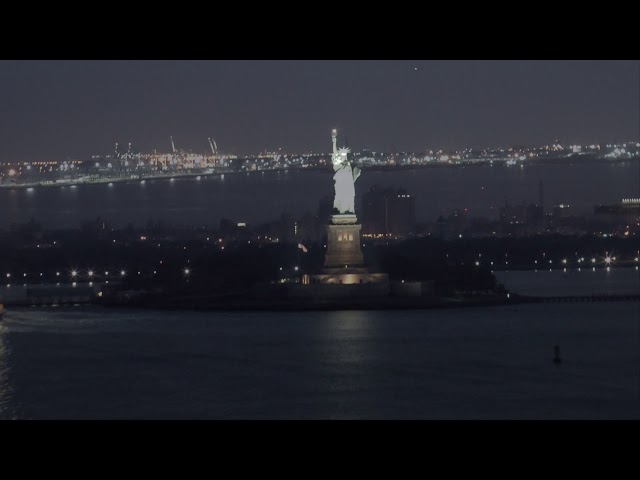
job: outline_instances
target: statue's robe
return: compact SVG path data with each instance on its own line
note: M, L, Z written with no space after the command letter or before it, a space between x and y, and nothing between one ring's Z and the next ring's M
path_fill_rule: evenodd
M355 214L355 191L354 182L359 175L359 168L355 173L349 164L346 164L337 169L334 175L335 191L334 208L338 210L342 214Z

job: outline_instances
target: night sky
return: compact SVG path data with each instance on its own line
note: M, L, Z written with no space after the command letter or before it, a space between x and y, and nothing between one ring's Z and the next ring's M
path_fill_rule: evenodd
M423 151L427 148L446 148L544 144L558 139L565 144L636 140L638 136L638 62L629 61L310 61L0 61L0 161L57 160L111 152L115 141L125 144L130 141L142 151L170 150L169 136L173 135L178 147L200 152L208 151L207 136L213 136L222 152L248 154L280 148L295 152L330 151L329 129L337 126L354 149Z

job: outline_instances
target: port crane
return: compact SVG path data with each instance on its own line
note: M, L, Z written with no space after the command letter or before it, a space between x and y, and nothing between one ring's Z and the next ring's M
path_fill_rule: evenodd
M115 144L114 157L122 162L125 167L129 165L131 159L138 158L137 167L143 167L146 165L152 169L164 171L173 170L211 169L223 165L222 159L219 152L216 141L211 137L207 137L210 153L197 154L183 150L177 147L173 136L170 136L171 153L159 153L155 152L149 155L134 154L132 150L132 143L128 142L128 147L126 153L117 141Z

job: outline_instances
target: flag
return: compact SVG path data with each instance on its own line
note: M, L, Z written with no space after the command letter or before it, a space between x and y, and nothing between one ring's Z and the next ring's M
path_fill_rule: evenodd
M308 253L308 250L307 249L303 244L299 243L298 246L298 248L302 250L304 253Z

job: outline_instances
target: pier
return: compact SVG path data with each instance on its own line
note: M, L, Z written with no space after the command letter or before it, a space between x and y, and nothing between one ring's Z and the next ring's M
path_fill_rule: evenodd
M577 295L565 296L545 297L541 297L540 301L544 303L553 303L598 302L618 302L622 301L631 302L636 302L640 301L640 294L613 294L609 295L603 294L605 295Z
M87 304L93 303L101 296L100 285L89 283L77 283L75 284L57 284L29 285L27 286L19 285L4 287L0 287L0 303L4 303L7 306L43 306L64 305Z

